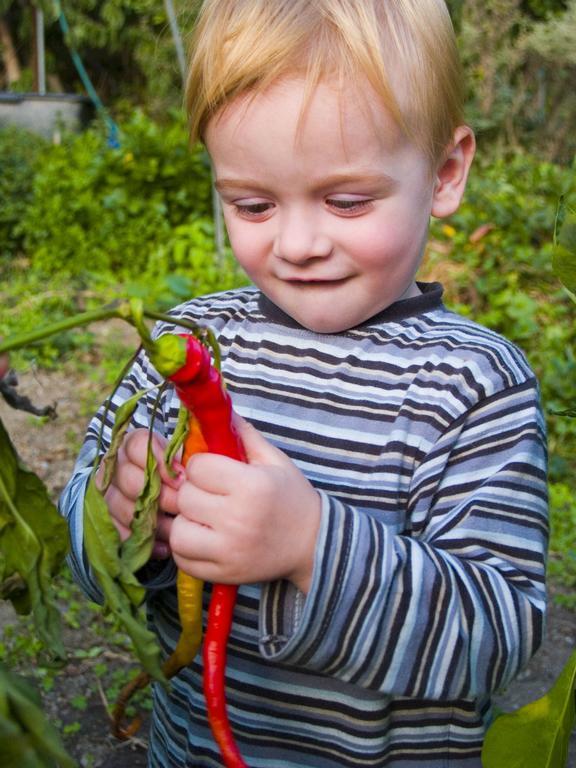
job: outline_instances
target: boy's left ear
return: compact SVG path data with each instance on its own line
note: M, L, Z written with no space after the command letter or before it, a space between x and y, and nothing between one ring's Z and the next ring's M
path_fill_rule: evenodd
M467 126L459 126L455 131L453 140L448 149L448 153L438 168L435 175L435 183L431 213L438 218L442 218L451 215L458 209L464 193L467 181L469 170L473 160L476 146L474 134L471 128Z

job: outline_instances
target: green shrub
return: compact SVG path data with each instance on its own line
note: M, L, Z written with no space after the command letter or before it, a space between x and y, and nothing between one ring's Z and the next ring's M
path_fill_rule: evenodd
M563 483L551 483L550 488L551 533L548 571L558 591L557 597L558 601L576 609L576 500L574 496L574 489Z
M46 152L35 176L32 198L23 217L21 227L25 237L25 247L33 267L49 274L83 275L87 272L111 272L120 277L139 276L146 267L151 254L158 246L167 241L173 228L195 217L209 215L211 208L211 191L208 159L200 148L190 149L183 119L174 119L169 124L160 126L137 111L122 127L120 148L107 147L104 129L93 129L79 135L69 136L61 146L52 146Z
M131 296L136 290L140 296L148 301L152 300L164 308L168 308L189 298L231 288L246 283L247 279L235 260L228 246L221 255L215 252L215 241L214 224L211 218L200 217L174 228L167 239L150 256L145 273L140 276L138 281L122 288Z
M21 227L32 272L37 282L72 275L77 294L98 296L98 301L117 295L135 295L164 308L191 296L231 287L245 281L229 252L219 256L215 254L209 164L201 148L189 149L184 120L178 116L160 127L138 111L122 126L120 149L107 147L104 129L69 137L62 146L47 146L38 158L32 193L23 213ZM566 479L576 448L576 422L554 414L576 401L575 309L551 270L552 236L559 197L576 186L575 170L558 166L520 153L504 159L477 158L462 207L450 220L432 222L428 261L421 275L437 277L445 283L448 304L508 337L524 349L540 381L544 405L548 418L552 480ZM43 302L29 302L30 309L23 310L23 323L39 315ZM67 310L46 299L50 313ZM15 318L21 310L16 298L9 308Z
M29 204L32 194L34 175L37 161L49 145L40 137L21 128L6 127L0 129L0 260L4 261L18 254L22 247L23 235L20 228L20 222Z
M492 161L480 157L473 169L465 199L459 211L449 220L433 222L426 274L436 276L445 283L448 304L475 320L503 334L524 350L540 381L544 406L548 419L552 479L565 478L576 451L576 423L554 414L576 401L576 309L552 271L552 239L559 197L576 188L576 174L573 169L542 162L533 157L519 154L514 157Z

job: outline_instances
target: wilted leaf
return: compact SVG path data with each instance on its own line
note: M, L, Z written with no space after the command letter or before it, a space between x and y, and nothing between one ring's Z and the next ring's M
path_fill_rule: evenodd
M557 221L558 225L554 235L553 269L561 281L572 293L576 293L576 210L566 203L564 198L560 204Z
M128 575L136 572L146 564L150 558L152 551L156 526L158 503L161 487L161 479L156 460L149 442L145 472L144 486L136 502L130 537L123 542L121 550L121 556L122 566ZM130 583L127 578L126 584Z
M58 658L64 658L65 653L61 638L60 613L54 601L51 587L53 577L60 568L68 548L68 536L66 524L51 501L48 492L41 480L21 463L2 423L0 421L0 582L3 591L20 613L32 612L36 629L46 648ZM7 590L6 585L14 584L17 589Z
M76 764L65 750L58 733L46 718L41 709L39 696L27 682L9 672L4 666L0 663L0 754L2 768L52 768L55 764L62 768L74 768Z
M177 424L173 434L165 450L165 464L168 471L172 473L172 463L176 455L182 446L185 440L189 430L189 412L187 408L181 405L179 412Z
M96 487L93 474L86 490L84 505L84 541L89 562L104 595L106 607L116 616L132 640L136 654L147 672L155 679L163 680L160 664L160 652L155 636L145 625L139 606L144 601L145 589L123 563L121 557L122 546L119 535L112 521L104 498Z
M576 255L576 210L567 204L563 220L557 234L557 244Z
M499 716L488 730L482 753L482 768L564 768L566 765L570 735L576 719L575 703L576 693L576 650L567 663L552 689L543 697L514 712Z
M155 388L151 388L141 390L122 403L117 410L114 416L114 427L112 433L110 446L102 462L104 466L102 481L102 488L104 492L107 489L111 481L119 449L125 434L130 424L132 416L141 398Z

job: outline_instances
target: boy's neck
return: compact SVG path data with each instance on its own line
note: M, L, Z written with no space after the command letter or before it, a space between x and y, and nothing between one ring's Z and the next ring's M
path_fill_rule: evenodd
M428 312L442 307L443 286L437 282L427 283L418 281L417 285L420 291L418 295L397 301L356 327L359 328L376 325L387 322L396 322ZM302 326L292 317L281 309L264 294L260 291L259 302L259 308L268 320L285 326L299 329L305 332L313 333ZM345 334L354 329L350 328L340 333ZM339 334L327 334L338 336Z

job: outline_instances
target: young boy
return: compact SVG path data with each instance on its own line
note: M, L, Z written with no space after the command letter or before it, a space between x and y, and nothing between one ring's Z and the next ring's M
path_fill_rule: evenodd
M253 768L332 768L336 766L479 768L483 737L491 716L490 694L513 678L540 644L545 604L544 573L546 538L545 437L536 381L522 354L506 340L443 307L441 286L416 282L431 216L448 217L460 204L474 151L474 137L461 116L460 72L450 20L443 0L206 0L198 23L187 90L193 140L200 136L210 153L233 252L255 286L191 300L174 310L175 326L160 326L158 334L174 330L181 316L213 328L222 349L224 376L237 413L249 464L209 454L194 456L175 481L164 473L154 560L148 565L149 616L167 655L179 635L174 585L175 565L206 582L241 584L227 660L227 700L233 731L246 763ZM165 689L156 688L148 764L157 768L222 765L206 721L201 685L202 663L200 656ZM138 407L106 499L119 532L127 537L135 499L142 485L146 440L154 393ZM75 572L90 596L99 597L82 551L82 499L103 412L94 418L61 507L70 520ZM160 380L144 354L140 355L113 404ZM174 428L179 402L168 388L155 422L157 453ZM107 442L114 414L108 414L104 434Z

